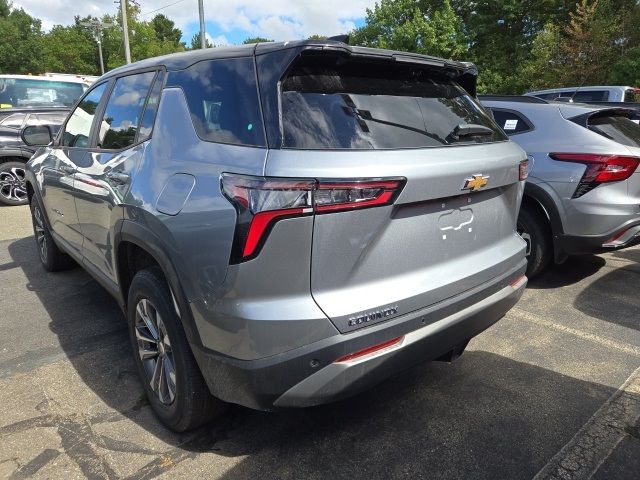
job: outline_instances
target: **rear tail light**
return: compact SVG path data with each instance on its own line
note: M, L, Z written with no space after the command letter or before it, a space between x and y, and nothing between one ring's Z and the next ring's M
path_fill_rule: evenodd
M520 162L519 167L519 180L522 181L526 180L528 176L529 170L529 161L530 160L526 159Z
M232 264L248 260L256 256L273 226L279 220L287 218L374 207L392 204L402 189L406 178L354 180L327 180L257 177L224 173L221 179L223 194L232 202L238 214L231 258Z
M585 164L587 167L572 197L577 198L587 193L597 186L602 183L626 180L632 175L640 163L640 158L632 156L610 155L579 153L550 153L549 155L552 159L560 161L579 163Z

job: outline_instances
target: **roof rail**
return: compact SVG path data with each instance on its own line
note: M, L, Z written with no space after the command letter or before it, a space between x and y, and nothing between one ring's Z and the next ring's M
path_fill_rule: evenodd
M494 101L505 101L525 103L530 103L545 104L550 103L543 99L537 97L520 95L478 95L479 100Z

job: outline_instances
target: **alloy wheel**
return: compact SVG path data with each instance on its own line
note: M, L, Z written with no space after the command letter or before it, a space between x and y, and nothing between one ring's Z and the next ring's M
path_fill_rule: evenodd
M0 171L0 195L8 200L13 201L25 202L27 199L27 194L24 168L13 167L7 170Z
M35 204L33 211L34 227L35 235L40 255L42 262L46 264L47 260L47 240L45 232L45 226L42 213L39 207Z
M174 358L169 336L159 313L153 304L148 299L142 298L136 306L135 330L139 356L147 376L147 380L152 390L157 396L161 403L168 405L174 402L176 391L176 376Z

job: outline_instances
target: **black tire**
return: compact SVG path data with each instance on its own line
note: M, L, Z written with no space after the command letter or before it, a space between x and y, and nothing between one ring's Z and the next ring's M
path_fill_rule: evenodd
M42 209L37 199L33 197L30 207L31 211L32 222L37 251L42 265L47 271L52 272L64 270L75 266L73 259L61 250L56 244L51 234Z
M28 199L25 180L25 163L17 161L11 161L0 163L0 203L11 206L24 205L28 204Z
M520 211L517 223L517 229L519 234L527 241L529 253L526 273L527 277L531 279L535 277L545 270L552 258L553 254L553 248L551 231L547 220L543 215L536 211L532 211L522 206Z
M172 430L182 432L195 428L207 422L224 411L226 404L212 396L194 358L172 300L171 294L160 268L155 267L139 271L134 277L129 290L127 315L130 335L135 361L145 392L155 414L163 424ZM155 328L155 334L145 321L145 317ZM141 352L145 352L147 358L143 361ZM174 375L172 380L171 375L172 370Z

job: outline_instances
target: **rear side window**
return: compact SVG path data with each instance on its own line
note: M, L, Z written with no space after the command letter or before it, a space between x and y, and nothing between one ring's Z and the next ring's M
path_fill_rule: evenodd
M427 69L413 66L353 60L323 54L322 56L307 55L298 60L281 84L281 104L283 148L306 149L392 149L434 147L457 144L483 143L506 140L505 136L480 106L456 83Z
M156 78L154 85L148 98L138 132L138 142L147 140L150 136L160 100L164 78L164 72L161 70Z
M507 135L511 135L526 132L532 130L533 127L529 121L523 115L511 110L504 110L492 108L493 115L496 122L504 131Z
M639 102L640 100L640 89L628 89L626 90L625 91L624 98L623 102Z
M7 127L11 127L20 128L22 125L25 118L26 114L22 113L10 115L0 121L0 125Z
M107 83L105 82L95 87L84 97L73 111L66 123L62 138L62 145L72 147L88 147L89 136L96 110L106 89Z
M108 101L102 121L99 127L98 142L98 147L105 149L122 149L134 144L145 102L153 80L156 75L156 71L152 71L118 78Z
M588 119L588 128L593 131L607 138L627 146L640 147L640 125L626 117L620 116L597 116Z
M609 91L577 91L576 93L568 94L563 94L563 96L573 97L573 102L580 102L603 101L607 101L609 96Z
M253 58L245 57L243 58L223 59L199 62L184 70L171 73L168 85L181 87L186 97L193 122L199 137L203 140L220 143L254 146L265 146L264 132L259 102Z

